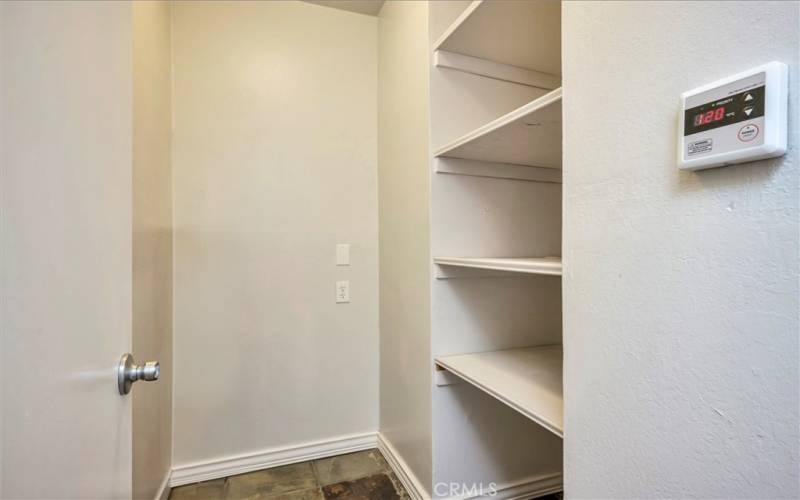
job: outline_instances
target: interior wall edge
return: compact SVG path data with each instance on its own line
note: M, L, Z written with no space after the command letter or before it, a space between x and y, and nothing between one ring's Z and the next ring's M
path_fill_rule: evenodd
M170 482L172 472L170 468L166 473L162 482L155 495L154 500L168 500L171 491Z
M421 483L429 487L432 475L431 395L432 367L430 352L430 235L429 202L430 198L428 56L428 3L390 0L384 3L378 18L378 151L380 290L380 402L379 431L391 441L396 456L400 456Z
M173 223L173 229L171 237L172 255L172 266L171 279L173 284L171 300L173 305L173 313L171 319L171 328L173 333L170 363L175 367L175 318L174 309L176 289L174 285L176 278L176 267L175 263L176 257L175 249L176 243L176 233L174 229L175 217L175 173L173 167L170 172L171 197L170 216ZM174 2L170 0L170 94L174 97L175 87L175 46L174 42L175 18ZM167 478L167 486L171 477L171 473L175 460L175 435L174 431L175 425L175 390L174 376L170 380L172 398L170 402L171 428L170 439L170 473ZM170 161L173 166L175 161L174 148L175 112L175 101L173 97L170 103Z
M407 493L411 496L413 500L430 500L431 496L427 489L408 465L405 461L402 456L383 433L377 432L377 445L379 450L389 464L395 474L401 482Z
M162 0L147 2L132 2L133 114L132 183L132 276L133 300L132 347L130 351L138 362L154 360L160 363L160 377L156 383L136 386L131 395L133 407L133 461L132 474L134 498L153 498L163 493L164 475L170 475L172 456L173 305L172 156L172 98L171 1Z

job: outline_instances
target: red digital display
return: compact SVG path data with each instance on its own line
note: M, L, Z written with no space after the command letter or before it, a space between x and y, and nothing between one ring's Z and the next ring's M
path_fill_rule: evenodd
M683 110L683 130L684 136L692 135L721 127L725 127L739 122L752 120L764 116L764 85L743 91L738 94L725 96L713 101L707 101L695 106Z
M694 126L698 126L713 123L719 121L723 119L725 115L725 106L720 106L711 110L700 113L695 115L693 119Z

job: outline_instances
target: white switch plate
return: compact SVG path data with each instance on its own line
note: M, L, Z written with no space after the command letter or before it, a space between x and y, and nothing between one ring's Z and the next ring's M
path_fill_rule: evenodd
M336 266L346 266L350 265L350 244L336 244Z
M350 303L349 285L349 281L336 281L336 303Z

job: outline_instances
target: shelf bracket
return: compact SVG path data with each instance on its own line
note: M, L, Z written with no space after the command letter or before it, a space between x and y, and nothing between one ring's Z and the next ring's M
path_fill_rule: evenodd
M466 382L462 378L450 372L445 368L438 364L435 364L435 374L434 372L435 384L437 386L443 386L463 384Z

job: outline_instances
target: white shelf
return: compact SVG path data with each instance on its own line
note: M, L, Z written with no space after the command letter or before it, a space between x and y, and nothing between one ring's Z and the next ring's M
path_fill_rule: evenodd
M515 349L489 352L439 357L435 359L436 364L501 401L557 435L563 437L562 345Z
M555 75L561 75L561 4L559 0L514 1L502 0L478 1L471 3L434 44L433 50L442 50Z
M439 174L447 174L518 180L535 182L562 183L562 171L558 169L534 167L519 165L483 162L479 161L440 157L435 164L435 172Z
M445 68L512 83L548 90L552 90L561 86L561 76L540 72L456 53L440 50L433 53L434 65L438 68Z
M561 258L557 257L531 258L476 258L454 257L438 257L434 259L434 263L443 266L449 266L460 267L529 274L539 274L560 276L562 273L562 265Z
M467 134L436 151L435 156L441 157L549 168L561 168L562 152L562 89L558 88L531 102Z

